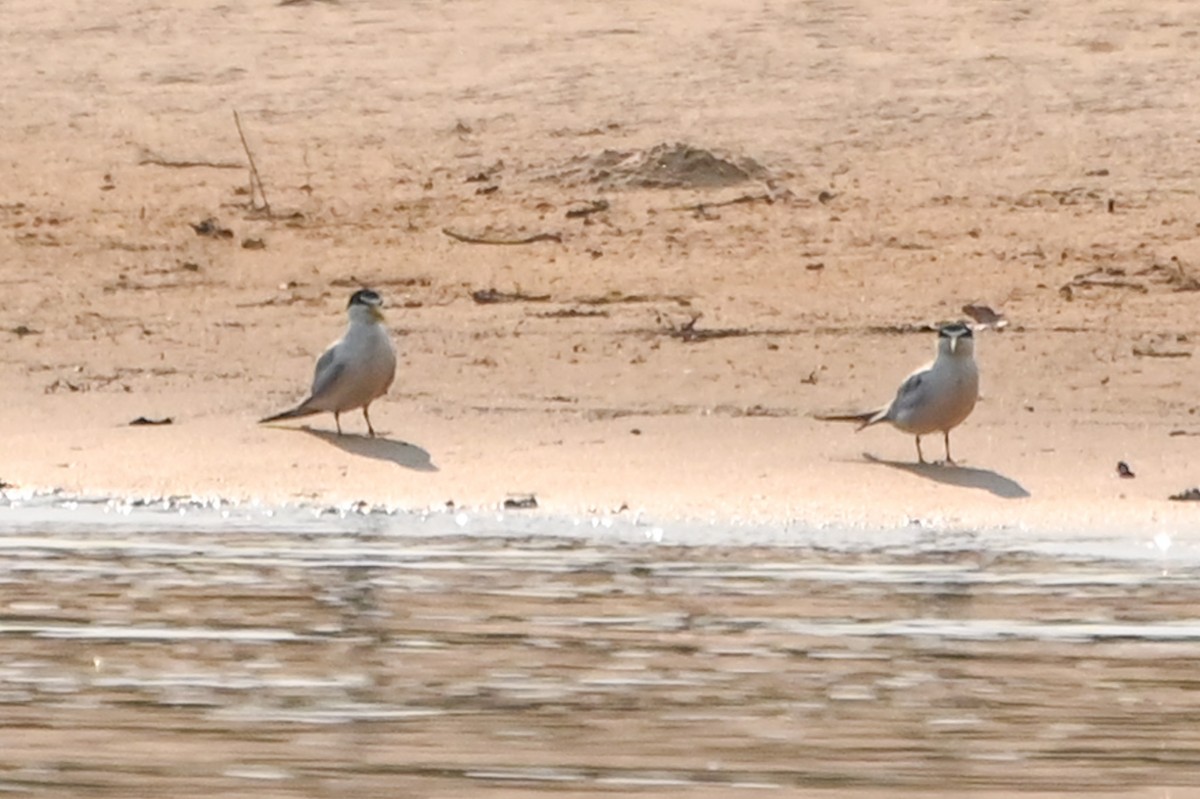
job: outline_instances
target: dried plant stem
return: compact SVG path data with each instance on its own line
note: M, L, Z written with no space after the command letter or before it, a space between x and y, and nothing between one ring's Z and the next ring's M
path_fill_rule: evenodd
M270 205L265 193L265 189L243 130L238 112L234 109L233 114L240 139L248 160L250 172L250 181L251 203L253 204L256 190L262 201L262 209L269 215L271 214Z

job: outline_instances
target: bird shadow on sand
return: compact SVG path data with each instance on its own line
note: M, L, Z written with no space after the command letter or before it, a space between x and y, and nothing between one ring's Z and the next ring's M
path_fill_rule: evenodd
M953 486L983 490L1001 498L1010 499L1026 498L1031 496L1030 492L1016 481L991 470L963 466L939 464L900 462L881 459L869 453L863 453L863 457L870 463L884 466L906 472L933 481Z
M354 455L389 462L414 471L425 472L436 472L440 470L432 462L430 454L424 449L414 444L382 437L371 437L355 434L341 434L331 431L319 430L304 426L300 430Z

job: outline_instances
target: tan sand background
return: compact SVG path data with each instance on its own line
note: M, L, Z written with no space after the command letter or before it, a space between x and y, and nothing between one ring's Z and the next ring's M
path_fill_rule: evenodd
M489 506L527 492L552 511L644 509L655 515L889 524L1189 527L1199 508L1166 498L1200 482L1195 351L1200 281L1197 190L1200 7L1188 2L1109 3L777 2L248 2L159 4L5 3L0 33L0 479L20 487L128 494L196 494L281 501L365 500L404 507ZM910 469L912 439L882 427L861 433L812 421L810 412L882 403L933 347L926 324L955 317L972 301L1003 311L1011 326L977 335L985 398L953 440L964 469ZM345 298L362 281L385 293L402 358L394 391L372 411L384 441L256 426L256 419L302 399L316 354L341 331ZM760 164L766 173L734 187L665 189L609 186L587 170L607 150L633 155L677 142ZM239 110L273 215L253 212L233 110ZM473 235L562 237L514 247L461 243L442 228ZM212 217L233 237L200 237L190 226ZM471 294L489 289L526 299L479 305ZM136 416L173 418L171 427L126 427ZM568 219L567 211L602 198L608 210ZM1137 478L1117 478L1118 460L1128 461Z

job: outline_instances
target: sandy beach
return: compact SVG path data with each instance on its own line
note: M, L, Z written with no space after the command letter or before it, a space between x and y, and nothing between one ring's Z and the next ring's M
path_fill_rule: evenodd
M499 507L507 497L533 495L542 511L839 525L1196 531L1200 505L1167 499L1200 483L1200 396L1195 355L1200 297L1197 102L1200 9L1174 1L1104 8L1079 0L1040 7L898 3L540 3L234 3L171 9L117 3L100 16L78 4L8 3L0 53L0 403L0 480L18 489L129 496L192 495L284 502L369 502L404 508ZM961 317L966 304L989 306L1009 324L976 332L984 398L952 439L961 467L915 467L912 438L884 426L861 432L812 420L811 413L884 404L907 373L933 355L935 323ZM358 413L342 417L349 436L336 438L329 415L270 428L256 421L303 399L317 354L343 330L346 298L362 284L381 291L401 358L395 387L371 411L382 438L370 440ZM254 192L235 110L266 192ZM926 439L926 454L942 455L937 435ZM129 426L139 416L171 425Z

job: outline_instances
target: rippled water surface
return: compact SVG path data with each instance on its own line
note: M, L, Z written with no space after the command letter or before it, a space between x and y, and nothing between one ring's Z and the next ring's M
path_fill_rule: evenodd
M1017 791L1184 798L1200 783L1200 556L1165 532L1152 540L902 530L889 534L829 530L662 528L641 523L443 514L325 513L44 502L0 505L0 790L54 796L692 796L737 797L784 793L828 796L1001 795Z

